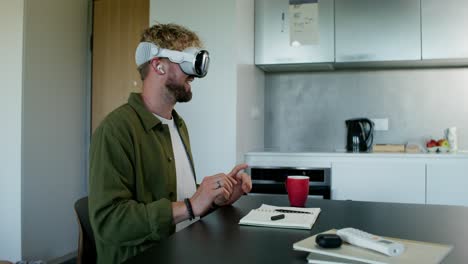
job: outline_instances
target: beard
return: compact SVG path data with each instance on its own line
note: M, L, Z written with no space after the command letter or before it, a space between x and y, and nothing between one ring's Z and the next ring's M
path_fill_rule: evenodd
M192 99L192 94L191 90L186 90L185 86L185 82L181 84L176 82L175 76L170 76L166 82L166 86L169 92L174 98L176 102L188 102Z

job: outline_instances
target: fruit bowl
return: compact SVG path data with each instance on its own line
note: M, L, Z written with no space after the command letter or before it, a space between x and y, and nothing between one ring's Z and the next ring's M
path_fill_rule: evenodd
M447 140L445 139L433 140L435 139L431 139L427 141L426 142L426 148L428 152L433 153L445 153L449 152L449 144Z
M449 152L449 148L445 146L436 146L432 147L427 147L428 152L433 153L445 153Z

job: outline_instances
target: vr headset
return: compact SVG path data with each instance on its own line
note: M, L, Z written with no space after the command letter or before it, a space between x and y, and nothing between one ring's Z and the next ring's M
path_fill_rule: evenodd
M140 42L136 50L135 58L137 66L139 67L143 64L157 57L162 58L168 58L171 62L179 64L182 71L186 74L190 76L194 76L199 78L203 78L207 74L209 63L209 55L208 51L199 49L192 47L186 49L182 51L178 51L166 49L161 48L154 44L149 42Z

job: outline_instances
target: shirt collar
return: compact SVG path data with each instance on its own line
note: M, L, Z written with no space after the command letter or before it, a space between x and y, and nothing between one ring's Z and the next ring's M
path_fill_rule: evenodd
M134 109L140 118L146 132L147 132L157 126L161 126L162 122L148 110L144 104L143 99L142 101L141 93L131 93L128 100L128 104ZM183 121L182 119L175 110L172 110L172 115L174 119L176 125L179 127L183 125Z

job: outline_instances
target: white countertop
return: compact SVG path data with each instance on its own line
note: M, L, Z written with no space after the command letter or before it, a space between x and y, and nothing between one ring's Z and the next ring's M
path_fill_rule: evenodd
M309 157L320 158L390 158L388 159L396 158L400 158L408 159L406 158L417 159L468 159L468 151L459 151L456 153L357 153L347 152L344 150L339 150L335 151L319 149L314 150L294 151L280 151L273 149L265 149L267 150L247 152L245 155L246 158L251 158L255 157L259 158L264 157L278 158L282 157L311 158Z
M245 154L245 162L252 166L275 166L279 164L291 166L304 166L331 167L332 163L337 162L344 162L348 161L359 162L368 162L373 160L386 161L413 161L422 162L459 161L466 160L468 163L468 151L460 151L456 153L365 153L363 152L359 153L347 152L344 150L338 150L314 149L299 151L293 150L280 151L277 149L267 149L263 150L249 152Z
M394 162L399 164L403 163L412 162L423 163L427 164L432 163L447 162L460 164L468 163L468 153L464 152L439 154L427 153L419 153L415 154L411 153L356 153L324 151L308 152L286 152L265 151L247 152L244 157L246 163L251 167L275 167L279 166L284 167L331 168L333 163L346 162L360 163L379 162Z

